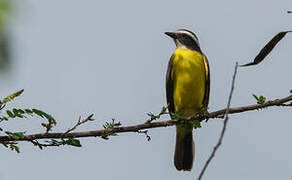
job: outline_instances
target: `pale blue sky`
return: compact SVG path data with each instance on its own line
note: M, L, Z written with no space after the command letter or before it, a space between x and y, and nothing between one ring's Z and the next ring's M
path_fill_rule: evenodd
M55 131L63 131L75 124L80 114L84 116L94 113L96 121L80 127L78 131L99 129L104 122L114 117L124 125L143 123L147 119L146 112L159 112L162 106L166 104L165 91L165 75L168 61L175 47L174 43L162 33L166 31L174 31L179 28L186 28L195 32L199 38L203 52L208 56L211 70L211 91L209 111L215 111L226 106L234 65L237 60L241 64L251 61L267 41L280 31L292 29L292 15L285 12L292 9L292 0L269 1L263 0L231 0L213 1L209 0L199 1L191 0L163 1L149 0L145 1L129 0L117 1L75 0L14 0L18 7L12 25L12 32L16 54L9 74L1 74L0 81L2 85L0 89L2 97L14 91L25 88L24 95L15 102L19 107L36 107L52 114L59 121ZM194 132L196 151L195 165L191 172L177 172L173 165L173 158L175 138L175 127L155 129L149 130L152 140L147 142L145 136L133 133L122 134L107 141L99 138L82 139L83 148L68 147L52 148L41 150L27 143L20 143L21 153L17 154L1 147L1 161L0 180L37 179L47 180L56 179L105 179L109 180L124 179L137 179L144 180L155 179L184 180L196 178L218 138L223 121L216 119L203 124L202 128ZM272 180L277 179L290 179L292 167L291 116L292 110L287 108L270 108L264 110L245 113L230 116L230 121L223 144L207 171L203 179L235 179L239 180L256 179ZM264 95L270 99L280 98L288 95L292 83L291 72L292 63L291 58L292 35L288 34L260 66L239 69L232 106L245 105L255 103L252 94ZM17 130L32 130L26 133L40 132L40 119L12 121L6 128Z

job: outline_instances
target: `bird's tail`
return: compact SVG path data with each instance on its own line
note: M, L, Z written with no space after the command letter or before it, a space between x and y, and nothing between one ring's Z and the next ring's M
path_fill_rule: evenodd
M193 127L189 127L185 124L180 124L176 126L176 144L175 149L174 162L176 169L180 171L180 170L189 171L192 169L194 157L194 148L195 150L192 132Z

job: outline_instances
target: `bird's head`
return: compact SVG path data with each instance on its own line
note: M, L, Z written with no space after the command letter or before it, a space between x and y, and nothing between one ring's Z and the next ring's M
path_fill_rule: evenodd
M178 49L179 48L185 48L198 51L201 52L198 38L197 37L194 33L188 30L184 29L180 29L174 32L165 32L165 34L171 37L174 41Z

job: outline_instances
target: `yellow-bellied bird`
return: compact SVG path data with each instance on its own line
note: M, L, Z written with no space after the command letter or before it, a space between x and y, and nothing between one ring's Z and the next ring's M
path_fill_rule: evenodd
M169 60L166 78L166 90L168 109L172 118L178 117L187 118L194 116L199 113L206 112L209 100L210 84L210 76L208 60L201 50L197 36L192 32L184 29L180 29L175 32L166 32L165 34L171 37L174 41L177 48ZM194 157L194 144L192 132L193 128L192 124L186 121L176 125L176 143L174 159L174 163L177 170L185 170L189 171L192 169Z

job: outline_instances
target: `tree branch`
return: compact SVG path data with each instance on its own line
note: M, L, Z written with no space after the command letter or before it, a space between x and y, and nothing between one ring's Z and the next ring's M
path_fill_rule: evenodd
M26 135L18 139L15 139L10 136L0 136L0 143L12 141L30 141L40 139L53 139L70 138L93 137L104 136L105 134L109 134L129 132L136 132L140 130L153 128L173 126L183 120L167 120L165 121L155 122L139 124L138 125L109 128L98 130L79 132L71 132L64 135L64 132L56 133L40 133L36 134ZM261 104L255 104L241 107L229 108L229 113L227 114L232 114L244 112L261 109L268 107L275 106L280 106L288 102L292 102L292 95L279 99L277 99L272 101L268 101ZM211 119L220 117L224 115L227 109L222 109L217 111L212 112L205 116L197 117L192 118L192 120L196 120L203 121L207 119Z

